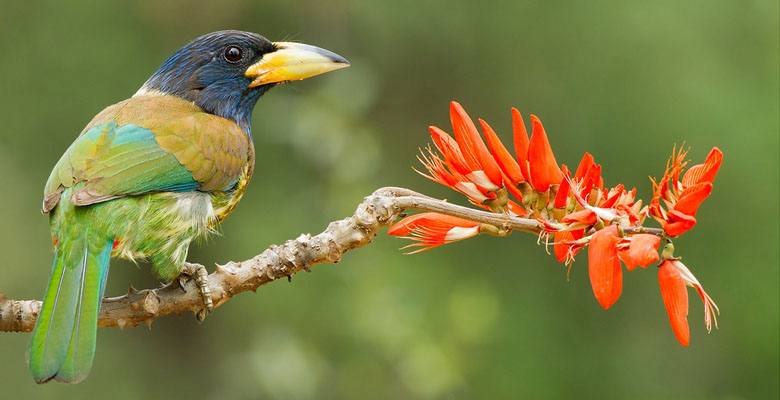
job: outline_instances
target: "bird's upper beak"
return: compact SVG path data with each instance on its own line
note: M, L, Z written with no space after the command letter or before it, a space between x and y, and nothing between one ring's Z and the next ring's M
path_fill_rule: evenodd
M254 79L248 87L253 87L273 83L300 80L350 66L349 62L341 56L324 49L309 45L290 42L274 42L278 50L266 54L256 63L250 66L245 72L245 76Z

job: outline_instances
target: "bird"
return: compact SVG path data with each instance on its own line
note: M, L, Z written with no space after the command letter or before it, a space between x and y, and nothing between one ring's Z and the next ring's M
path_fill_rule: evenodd
M89 122L55 165L45 185L42 212L49 215L54 254L52 269L28 349L28 368L37 384L55 380L74 384L86 378L93 364L96 342L98 312L105 288L111 258L149 261L160 280L172 281L181 276L196 278L207 310L212 307L204 266L186 262L189 246L195 239L208 234L233 211L244 194L253 172L255 153L251 128L252 113L258 99L273 87L282 83L304 79L349 66L345 58L322 48L295 42L272 42L257 33L229 30L205 34L186 44L166 60L132 97L104 109Z

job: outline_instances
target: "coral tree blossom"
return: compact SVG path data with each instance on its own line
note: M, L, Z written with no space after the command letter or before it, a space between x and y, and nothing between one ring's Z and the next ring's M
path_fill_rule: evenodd
M665 259L659 267L659 284L663 300L668 313L671 325L679 342L684 346L689 346L689 328L687 319L688 311L688 299L686 285L696 289L704 305L704 317L707 330L711 331L713 321L717 329L717 316L719 309L712 299L704 290L701 284L686 266L677 259Z
M618 235L618 228L614 224L604 229L599 230L592 235L589 246L589 274L594 294L599 303L606 309L616 302L622 291L622 273L620 261L618 254L617 245L620 239Z
M696 223L695 216L701 203L708 197L712 190L713 181L721 165L723 153L715 146L706 158L704 163L693 166L680 178L681 173L687 164L685 157L688 151L681 149L674 153L668 162L663 178L657 182L653 179L653 197L649 210L650 214L659 222L669 236L675 237L691 229ZM662 200L666 208L662 207Z
M417 242L404 247L422 247L408 254L412 254L426 250L440 245L457 241L472 237L479 233L479 223L455 217L442 214L429 212L417 214L407 218L391 227L389 230L389 235L399 235Z
M434 147L421 152L419 158L425 169L421 175L463 194L476 206L493 212L538 222L540 238L548 245L552 239L554 253L559 262L570 265L579 251L587 245L590 281L596 301L605 309L613 305L623 292L623 263L627 271L634 271L637 266L646 267L661 260L658 276L662 297L678 342L687 346L689 342L687 285L696 288L704 304L706 326L710 330L718 308L688 268L672 255L671 237L679 236L694 227L699 207L712 191L714 179L721 165L723 154L716 146L702 163L685 170L687 150L675 150L660 181L653 180L653 197L649 206L643 207L642 200L635 200L636 189L627 190L623 185L605 186L602 169L591 154L585 153L574 172L556 161L549 138L539 118L531 114L531 136L518 109L511 109L514 155L504 146L495 130L486 121L478 120L479 129L460 104L451 101L450 116L453 135L433 125L429 129ZM416 248L415 253L485 233L504 235L508 233L499 227L432 212L408 216L390 228L389 234L405 237L415 242L403 248ZM642 227L647 215L652 216L664 229ZM665 242L663 261L659 255L659 246Z

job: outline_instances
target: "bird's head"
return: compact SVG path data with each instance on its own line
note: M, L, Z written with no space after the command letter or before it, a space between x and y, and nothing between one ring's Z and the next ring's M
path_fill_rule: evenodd
M169 57L135 95L158 93L174 95L193 102L207 112L235 121L245 132L249 133L252 110L259 97L276 84L303 79L349 66L349 62L339 55L317 47L298 43L284 42L271 42L258 34L239 31L219 31L196 38Z

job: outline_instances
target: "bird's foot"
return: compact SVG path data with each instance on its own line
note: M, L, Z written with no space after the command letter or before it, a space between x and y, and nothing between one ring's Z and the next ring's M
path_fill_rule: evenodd
M211 312L213 309L213 304L208 279L208 273L205 267L199 264L184 262L181 274L178 278L179 286L186 291L184 288L187 280L194 279L200 291L202 297L205 308L196 313L196 317L199 321L203 321L207 313Z

